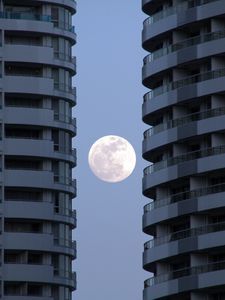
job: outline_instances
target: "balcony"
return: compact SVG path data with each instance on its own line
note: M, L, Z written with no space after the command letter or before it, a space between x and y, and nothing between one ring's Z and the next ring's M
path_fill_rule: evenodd
M144 64L145 65L161 57L180 50L188 47L197 45L216 40L225 38L225 31L218 31L214 32L208 33L201 35L192 38L186 39L180 42L170 45L167 47L161 48L157 50L152 52L144 58L143 62Z
M174 232L168 235L152 239L144 244L144 250L147 250L157 246L175 241L187 238L215 232L224 231L225 229L225 222L221 222L219 223L215 223L195 228Z
M62 252L72 256L74 260L77 256L76 241L72 241L71 239L67 239L58 237L55 237L54 240L54 246L56 247L56 251L58 247L59 252Z
M225 107L219 107L221 108L216 108L196 113L186 115L186 116L172 120L169 120L169 121L152 127L144 132L144 139L146 139L152 136L153 135L169 129L185 125L195 121L198 121L214 117L225 115Z
M73 134L76 135L77 126L76 125L76 118L74 118L70 116L64 114L58 113L54 113L54 120L56 121L70 125L73 130Z
M74 288L72 289L76 289L76 274L75 272L67 271L63 269L54 269L55 283L59 284L70 285Z
M38 233L36 232L4 232L4 247L5 249L16 250L24 250L29 251L27 250L42 251L52 251L53 243L53 234L45 232Z
M195 198L212 194L225 192L225 183L221 183L223 184L219 184L213 185L198 189L180 193L174 194L173 193L170 197L153 201L144 206L144 213L148 213L154 209L165 206L182 201L186 200L190 200Z
M6 12L0 12L0 18L3 19L8 19L25 20L31 20L38 21L51 22L51 16L28 12L8 12L4 11Z
M76 96L76 91L71 85L63 84L65 83L54 82L54 88L56 91L64 93L74 95L72 96Z
M69 209L67 208L63 208L55 206L54 211L55 216L56 216L58 221L66 223L72 224L73 228L76 228L77 224L77 221L76 210Z
M54 25L54 27L64 30L74 33L75 33L75 26L73 26L70 24L66 22L64 22L57 20L52 20L52 21Z
M49 265L39 264L32 264L12 263L8 263L4 265L7 271L6 273L5 271L4 277L5 281L22 281L33 282L48 283L52 281L53 277L53 266Z
M158 21L167 17L188 9L191 8L198 6L199 6L213 2L219 1L217 0L191 0L185 1L187 0L183 0L179 2L179 5L175 6L168 7L167 9L164 9L158 12L147 18L144 22L144 26L150 25L157 22Z
M57 59L69 62L75 64L76 60L73 56L69 55L64 52L56 51L54 51L54 57Z
M144 169L144 176L146 176L162 169L188 161L207 157L215 155L225 154L225 145L221 145L216 147L208 148L196 151L186 153L178 156L172 157L167 160L163 160L153 164Z
M192 267L178 270L164 274L159 275L151 278L145 281L144 286L146 288L150 287L154 285L162 283L168 281L181 278L184 277L202 274L202 273L206 273L216 271L225 270L225 261L220 261L222 262L211 263L209 264Z
M200 73L196 75L192 76L176 81L169 83L170 84L160 86L152 90L144 95L144 102L148 101L154 98L163 94L189 85L198 83L223 77L225 76L225 69L219 69L217 70L211 71L203 73Z

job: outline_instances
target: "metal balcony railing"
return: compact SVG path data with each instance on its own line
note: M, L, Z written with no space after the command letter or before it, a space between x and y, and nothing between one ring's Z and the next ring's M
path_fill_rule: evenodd
M216 271L223 270L225 269L225 261L222 261L214 263L187 268L177 270L164 274L159 275L151 278L145 281L144 286L145 288L171 280L177 279L182 277L189 276L198 275L204 273Z
M144 101L148 101L153 98L160 95L186 86L192 84L194 84L209 80L220 78L225 76L225 68L221 69L219 69L202 73L182 79L178 80L179 81L170 82L169 84L160 86L152 90L144 95Z
M68 185L72 185L72 179L71 177L63 176L56 174L54 176L54 182L56 183Z
M5 19L14 19L29 20L42 21L47 22L51 22L51 16L49 15L45 15L29 12L11 12L4 11L0 12L0 18Z
M165 206L170 204L175 203L186 200L188 200L199 197L211 194L225 192L225 183L220 183L222 184L218 184L205 187L198 189L185 192L177 193L178 194L173 194L167 198L165 198L153 201L144 206L144 213L146 213L153 210L154 209Z
M72 32L73 33L75 33L75 26L74 26L69 23L58 20L52 20L52 22L54 25L56 27L60 29L61 29Z
M61 113L54 113L54 120L70 124L75 125L76 125L76 119L71 116Z
M221 222L217 223L214 223L205 225L200 227L187 229L185 230L174 232L168 235L160 237L155 238L149 241L144 244L144 249L147 250L160 245L183 239L195 236L211 233L225 230L225 222Z
M190 8L218 1L219 0L191 0L185 1L187 0L183 0L181 1L180 1L179 5L175 6L171 6L156 13L144 20L144 26L152 24L162 19L175 14L181 11L183 11Z
M149 166L144 169L144 176L146 176L160 170L164 168L167 168L174 165L188 161L202 158L215 155L224 154L225 152L225 145L220 145L222 146L218 146L199 150L190 152L177 156L169 158L170 159L160 161Z
M184 40L180 42L169 45L169 46L158 49L157 50L152 52L144 58L143 62L144 64L145 65L161 57L177 51L188 47L216 40L220 39L225 38L225 31L215 31L217 32L212 32L200 35L190 38Z
M69 93L75 95L76 93L77 92L73 90L75 89L71 86L63 83L55 82L54 83L54 89L58 90L59 91Z
M225 107L218 107L220 108L216 108L204 111L186 115L187 116L182 117L162 123L152 127L144 132L144 139L145 139L153 135L163 131L190 123L191 122L198 121L209 118L218 116L225 115Z
M65 53L66 52L54 51L54 57L60 60L67 61L73 63L74 63L74 57Z

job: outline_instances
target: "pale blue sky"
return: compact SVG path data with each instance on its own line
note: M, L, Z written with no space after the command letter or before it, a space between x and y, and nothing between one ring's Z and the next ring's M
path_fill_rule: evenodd
M78 196L74 201L74 206L77 210L78 220L78 227L74 232L74 237L77 241L78 247L78 256L73 268L77 271L78 289L74 294L73 300L142 300L143 280L149 276L142 269L142 260L143 242L148 239L142 232L142 223L143 205L147 202L141 194L142 169L146 164L141 158L142 131L147 127L141 122L141 113L142 97L145 90L141 84L141 69L144 52L141 48L141 36L142 22L145 16L141 12L141 0L78 0L78 12L74 19L74 23L78 37L74 53L77 57L77 68L78 74L73 82L77 87L78 103L73 115L77 117L78 135L74 142L78 150L78 166L74 173L78 182ZM110 134L118 135L127 139L135 148L137 156L137 165L133 174L126 180L120 183L114 184L105 183L96 178L89 169L87 159L89 148L98 138Z

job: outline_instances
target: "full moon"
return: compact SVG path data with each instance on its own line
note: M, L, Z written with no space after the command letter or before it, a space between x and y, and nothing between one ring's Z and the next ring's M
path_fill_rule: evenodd
M96 141L92 146L89 152L88 159L89 165L93 173L100 179L107 182L113 182L111 183L119 182L127 178L133 171L135 167L136 163L136 155L134 150L131 144L125 139L121 137L113 135L109 135L101 138Z

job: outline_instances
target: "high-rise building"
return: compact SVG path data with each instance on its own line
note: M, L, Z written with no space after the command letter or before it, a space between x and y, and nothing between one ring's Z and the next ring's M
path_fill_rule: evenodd
M143 11L150 16L144 21L143 36L143 48L150 53L144 58L143 75L143 83L150 91L144 95L143 110L143 121L151 127L144 133L143 148L143 157L150 162L143 175L143 193L150 201L144 208L143 229L152 239L144 245L143 262L144 269L152 273L144 286L144 300L152 299L213 300L225 299L225 0L142 0Z
M2 0L0 7L0 114L1 121L0 142L0 183L0 208L1 214L0 231L0 271L1 277L0 298L10 300L72 300L72 292L76 287L76 277L72 270L72 261L76 256L76 244L72 240L72 230L76 225L76 214L72 207L72 200L76 194L76 181L72 179L72 169L76 164L76 151L72 147L72 138L76 132L76 123L72 115L72 108L76 102L76 90L72 86L72 77L76 71L76 60L72 55L71 48L75 43L76 37L72 23L72 16L76 11L76 4L74 0Z

